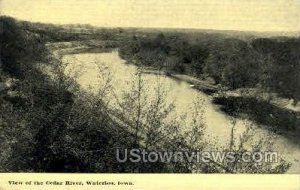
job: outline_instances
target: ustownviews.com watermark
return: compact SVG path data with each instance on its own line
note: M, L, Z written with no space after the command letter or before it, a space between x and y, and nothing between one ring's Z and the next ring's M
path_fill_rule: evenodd
M235 162L243 162L248 163L252 162L259 163L278 163L278 153L270 151L262 152L242 152L244 153L217 151L195 151L191 152L185 151L147 151L143 149L116 149L116 157L117 161L121 163L128 162L138 163L139 162L147 163L147 162L151 163L160 162L164 163L177 162L188 162L193 163L197 162L198 163L202 162L206 163L213 162L218 162L220 163L225 161L234 163Z

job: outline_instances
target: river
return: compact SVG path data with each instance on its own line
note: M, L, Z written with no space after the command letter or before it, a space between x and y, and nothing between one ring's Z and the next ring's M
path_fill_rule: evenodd
M230 136L232 128L232 118L220 111L216 105L212 104L212 97L209 96L191 87L188 83L170 78L166 76L151 74L144 74L143 79L150 98L157 84L161 85L167 93L167 101L175 104L175 114L179 116L180 115L187 114L186 121L186 125L182 126L183 130L189 127L189 123L191 119L190 111L193 107L196 99L201 99L201 107L204 111L204 117L206 125L206 133L205 137L218 146L224 146L229 143ZM108 53L87 53L64 55L63 58L63 63L68 63L65 69L66 73L70 76L74 76L75 73L79 73L77 81L83 89L93 93L97 92L103 81L103 72L110 76L112 85L112 90L117 97L120 98L123 92L130 89L131 82L134 75L137 73L138 69L135 65L127 64L118 56L118 51L115 50ZM274 146L274 150L276 151L287 160L292 163L292 166L287 173L300 173L300 164L298 159L300 158L300 148L299 144L290 142L290 140L282 136L277 137ZM249 121L237 119L236 130L237 128L236 134L237 136L245 130L247 122ZM256 136L262 137L270 132L265 129L258 128ZM103 71L99 80L99 67Z

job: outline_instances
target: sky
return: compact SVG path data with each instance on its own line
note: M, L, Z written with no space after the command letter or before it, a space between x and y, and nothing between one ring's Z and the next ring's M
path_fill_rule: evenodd
M23 20L61 24L89 24L107 27L147 27L170 28L194 28L207 29L230 30L257 31L300 31L300 0L0 0L0 10L2 15L9 15Z

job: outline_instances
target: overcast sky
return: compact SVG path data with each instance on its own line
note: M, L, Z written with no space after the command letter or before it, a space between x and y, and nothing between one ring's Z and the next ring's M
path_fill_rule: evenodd
M0 0L0 8L1 14L8 15L24 20L64 24L73 23L79 23L110 27L157 27L180 28L191 28L212 29L235 30L266 31L296 31L300 30L300 0Z

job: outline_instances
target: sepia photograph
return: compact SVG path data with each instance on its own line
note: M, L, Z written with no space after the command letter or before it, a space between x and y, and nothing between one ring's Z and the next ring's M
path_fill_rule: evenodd
M0 173L54 173L175 174L300 174L300 0L290 0L124 0L0 0ZM103 182L86 180L82 182L66 181L46 181L45 185L83 185L90 186L109 185L134 186L134 181ZM18 185L16 181L10 181L8 185Z

